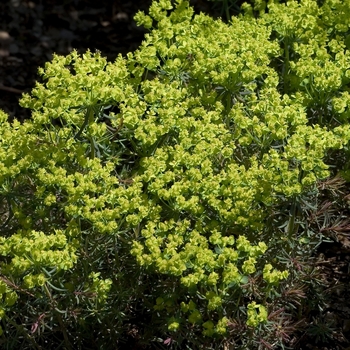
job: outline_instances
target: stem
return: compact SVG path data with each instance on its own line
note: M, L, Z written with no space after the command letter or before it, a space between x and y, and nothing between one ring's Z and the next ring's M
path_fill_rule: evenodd
M289 90L287 86L288 84L288 76L290 67L290 63L289 44L289 40L285 38L284 45L284 51L285 55L284 59L283 76L283 81L284 87L283 85L284 93L288 93L288 89Z
M75 136L74 138L78 140L80 139L80 136L85 128L89 123L93 121L94 113L94 107L92 106L88 106L86 110L85 118L83 124L78 132Z
M223 5L225 9L226 16L228 23L230 20L230 16L229 11L228 0L224 0L224 4Z
M63 322L61 314L56 310L56 301L53 299L51 294L48 288L46 282L43 286L46 294L50 300L54 310L57 316L58 321L60 326L60 328L64 337L65 344L67 349L69 350L73 350L69 341L68 335L66 331L66 329Z
M62 317L57 311L57 315L58 321L60 325L61 330L63 334L65 342L65 344L68 350L73 350L69 341L69 339L63 322Z
M290 241L294 232L295 226L296 205L296 197L294 196L293 200L289 214L289 219L287 228L287 232L289 240Z
M14 326L17 330L18 331L23 334L26 339L29 340L35 349L42 350L41 346L36 343L32 336L31 336L22 328L24 327L19 325L13 321L8 316L4 316L6 317L6 322L10 323L13 327Z
M89 136L90 144L90 155L91 159L94 159L95 157L95 144L94 140L92 136Z

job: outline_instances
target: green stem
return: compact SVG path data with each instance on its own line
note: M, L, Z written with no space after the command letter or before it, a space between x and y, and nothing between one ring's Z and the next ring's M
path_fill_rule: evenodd
M94 140L92 136L89 137L90 143L90 148L91 146L90 155L91 159L94 159L95 157L95 144Z
M87 106L84 122L77 134L76 134L74 138L78 140L80 139L80 136L87 125L93 121L95 109L93 106L89 106L88 108Z
M66 347L69 350L73 350L73 348L71 346L66 329L63 322L61 314L56 310L56 301L53 299L51 294L48 288L46 282L43 286L46 294L50 300L54 310L57 316L58 321L63 335Z
M228 23L230 20L230 16L229 11L228 0L224 0L224 5L223 5L225 9L226 16Z
M288 77L290 66L290 61L289 44L289 40L285 38L284 43L284 51L285 55L284 60L283 75L284 93L288 93L289 88L288 85Z
M295 226L296 205L296 197L294 196L290 211L289 215L289 219L287 229L287 233L290 241L294 232Z

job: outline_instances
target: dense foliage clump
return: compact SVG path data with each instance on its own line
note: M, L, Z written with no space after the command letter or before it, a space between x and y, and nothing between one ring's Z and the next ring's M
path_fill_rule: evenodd
M252 349L267 344L272 348L288 343L289 337L282 327L300 318L304 295L298 288L309 281L313 269L302 269L294 261L307 261L320 237L308 223L308 213L317 205L318 181L347 170L338 160L346 158L350 132L348 121L349 83L348 19L341 15L350 11L350 2L330 0L320 5L311 0L244 4L242 14L226 23L203 14L195 15L187 1L153 1L148 15L139 12L134 19L150 30L138 51L109 63L98 53L79 54L74 51L66 57L57 56L39 71L44 83L38 83L30 95L24 95L20 103L33 111L31 121L9 123L5 114L1 113L0 135L1 197L1 293L2 345L8 348L38 348L42 346L59 347L63 332L65 348L109 348L112 340L122 345L133 331L147 345L158 343L183 348L232 346Z

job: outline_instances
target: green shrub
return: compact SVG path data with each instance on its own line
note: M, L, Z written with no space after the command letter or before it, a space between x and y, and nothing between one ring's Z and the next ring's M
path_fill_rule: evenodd
M185 0L173 6L170 0L153 1L148 15L139 12L134 19L150 30L139 50L108 63L99 53L88 52L81 56L74 51L66 57L57 56L39 72L45 83L38 83L30 95L24 95L20 104L32 110L32 119L21 124L15 121L10 125L5 114L1 113L1 205L2 209L1 244L1 317L3 321L2 343L4 348L110 348L129 340L131 333L145 345L161 343L181 348L218 348L232 344L237 348L262 348L264 343L274 348L288 341L283 327L297 317L303 296L298 287L310 278L312 268L298 269L296 261L308 261L319 235L307 227L308 206L317 203L317 181L330 176L329 165L335 166L350 138L348 119L348 20L336 14L349 10L350 2L328 0L320 8L315 1L271 3L266 7L256 2L254 10L261 12L257 20L250 5L243 6L245 13L226 24L202 14L196 16Z

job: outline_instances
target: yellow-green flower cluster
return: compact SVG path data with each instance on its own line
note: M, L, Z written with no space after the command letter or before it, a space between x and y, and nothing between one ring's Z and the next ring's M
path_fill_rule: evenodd
M328 166L323 162L329 148L341 149L348 141L348 128L344 126L337 132L317 125L309 126L304 94L281 95L278 89L279 75L266 65L281 53L277 42L265 41L274 30L283 37L300 38L300 43L305 43L322 29L315 17L320 15L316 2L306 1L303 5L290 1L287 6L270 4L274 16L255 21L249 16L232 19L231 26L199 14L192 19L183 2L167 18L162 3L154 2L150 16L141 13L137 15L137 20L154 28L135 55L134 60L150 70L159 72L158 78L140 85L144 87L144 98L138 105L144 109L144 101L152 104L152 112L145 112L146 119L139 119L137 138L146 144L146 135L151 143L163 136L153 153L141 160L141 178L147 185L147 191L165 204L164 211L176 216L177 220L157 220L146 224L141 233L143 240L134 242L132 252L142 266L152 266L159 272L181 277L181 283L188 288L201 285L206 285L207 309L212 310L220 308L222 297L209 288L221 288L244 281L244 275L256 274L258 257L265 252L267 247L254 246L242 235L228 236L218 227L207 229L209 222L205 216L208 211L224 225L256 229L264 214L257 203L274 204L278 193L288 197L297 195L321 178L328 176ZM264 274L266 283L273 284L288 277L288 272L269 269L271 265L266 265ZM328 86L318 85L314 88L324 91L340 86L339 79L333 83L328 79L323 82ZM261 319L250 314L248 323L252 325L265 319L264 306L251 308L261 308ZM338 71L332 66L327 76L341 76L347 61L341 59L342 65ZM180 27L177 19L181 9L185 15ZM306 78L291 64L300 80ZM339 50L333 41L329 44L335 50ZM286 13L293 13L286 22ZM184 212L191 217L184 219ZM331 56L322 56L325 61ZM172 121L167 121L164 112ZM295 23L299 25L296 34ZM162 57L162 62L154 57ZM259 80L260 88L256 91Z
M247 325L252 327L256 327L257 326L261 323L263 323L267 321L267 312L266 308L262 305L255 302L253 302L247 305Z
M108 102L125 100L128 92L128 72L125 64L125 60L120 56L116 59L116 64L108 63L105 58L98 53L93 54L88 51L80 57L76 51L66 56L62 56L54 55L52 62L46 64L44 69L39 69L39 72L47 82L44 84L37 83L31 94L32 95L25 94L21 101L21 106L33 109L33 119L32 121L35 126L50 124L54 119L58 119L65 125L70 126L70 132L74 126L78 128L83 124L84 114L88 107L98 105L108 105Z
M24 285L26 288L31 289L37 286L43 286L47 280L47 279L43 273L38 273L40 274L30 274L26 275L23 279Z
M0 320L2 320L5 318L6 312L9 308L15 304L18 298L18 296L16 292L11 288L10 289L11 282L7 280L8 279L2 277L0 280ZM0 335L2 335L3 331L2 327L0 325Z
M115 285L100 268L97 248L89 252L88 245L99 247L100 237L112 237L107 241L108 267L114 273L116 265L122 270L118 249L130 252L141 270L178 282L178 288L185 292L176 298L155 295L154 311L166 314L169 330L177 331L184 322L180 312L193 327L200 327L204 336L225 335L230 315L225 313L226 307L237 296L237 310L247 309L247 325L255 327L267 320L267 308L254 299L246 285L259 277L266 289L278 288L289 272L276 270L269 261L264 265L262 257L268 257L268 244L260 238L270 209L286 198L301 195L319 180L328 176L328 165L325 161L329 149L341 150L350 140L348 91L336 92L349 77L348 41L344 37L345 28L330 12L331 7L340 13L345 7L336 0L326 0L321 8L312 0L268 3L269 13L263 14L266 3L255 1L262 15L256 20L246 5L247 14L234 19L228 24L202 14L196 15L187 2L153 1L148 15L137 13L136 20L148 28L153 28L137 51L110 63L98 53L88 52L81 56L75 51L65 57L56 55L40 72L46 82L36 85L31 95L24 95L21 104L33 110L32 120L9 123L5 114L0 111L0 160L1 206L8 206L9 218L0 241L2 272L21 281L27 289L39 288L54 279L47 270L53 268L63 276L76 277L84 269L86 292L95 293L97 302L104 303ZM330 102L336 117L331 123L322 122L322 115L315 116L310 106ZM15 295L6 285L2 295L9 307ZM283 53L286 65L280 73L277 62ZM114 107L107 125L103 120L110 106ZM255 300L246 306L243 300Z
M209 337L213 336L214 334L217 335L221 335L221 336L226 334L227 330L228 321L227 317L223 317L218 321L216 325L210 320L203 323L203 329L202 334Z
M110 278L104 279L100 278L101 273L99 272L92 272L89 276L90 279L92 279L92 283L85 292L92 292L96 294L96 298L98 302L103 303L106 301L109 292L112 284L112 280Z
M289 274L287 270L283 271L279 271L275 269L272 268L274 267L270 264L266 264L263 270L263 277L265 281L269 284L273 285L274 284L278 284L278 282L287 278Z
M201 313L198 309L196 304L191 299L188 303L181 302L181 311L188 315L187 319L192 325L196 325L201 324L202 330L203 335L207 336L211 336L215 334L218 335L224 335L227 331L227 326L229 321L227 317L223 317L217 321L216 326L212 320L203 321L203 317ZM213 292L208 292L211 294L208 295L211 299L218 298Z
M268 11L262 12L258 22L270 28L273 34L277 36L282 44L284 67L283 77L285 86L284 91L294 92L298 90L303 91L306 104L319 104L324 106L336 95L349 80L349 66L350 60L348 38L346 33L349 29L350 24L347 16L350 6L347 1L333 0L325 0L321 7L316 0L297 1L291 0L284 3L272 1L267 4ZM245 5L247 19L253 15L251 5ZM321 115L320 120L324 125L326 121ZM255 1L257 10L259 1Z
M11 263L2 266L2 270L19 275L29 270L39 270L43 267L48 268L54 267L58 270L67 270L73 267L77 260L76 251L76 244L67 242L66 234L61 230L57 230L53 233L49 234L43 232L20 230L8 238L0 237L0 254L3 256L12 256ZM26 283L31 286L43 284L40 275L36 277L27 275L25 279Z
M155 59L157 53L165 63L161 65L161 75L171 80L176 79L191 87L191 81L190 77L196 80L196 86L190 90L200 95L209 103L217 93L199 87L207 85L232 92L238 92L245 85L253 87L252 83L256 77L271 71L268 67L270 56L279 54L278 44L267 40L270 30L266 27L260 26L254 21L245 22L233 17L232 25L228 26L219 20L215 20L203 14L197 15L192 19L193 9L188 6L188 1L180 1L176 8L169 17L164 10L172 6L170 1L166 4L154 1L149 16L139 12L135 18L140 25L145 23L147 28L151 22L158 21L151 34L147 36L141 47L135 54L137 62L148 69L155 70L160 66L159 60Z

